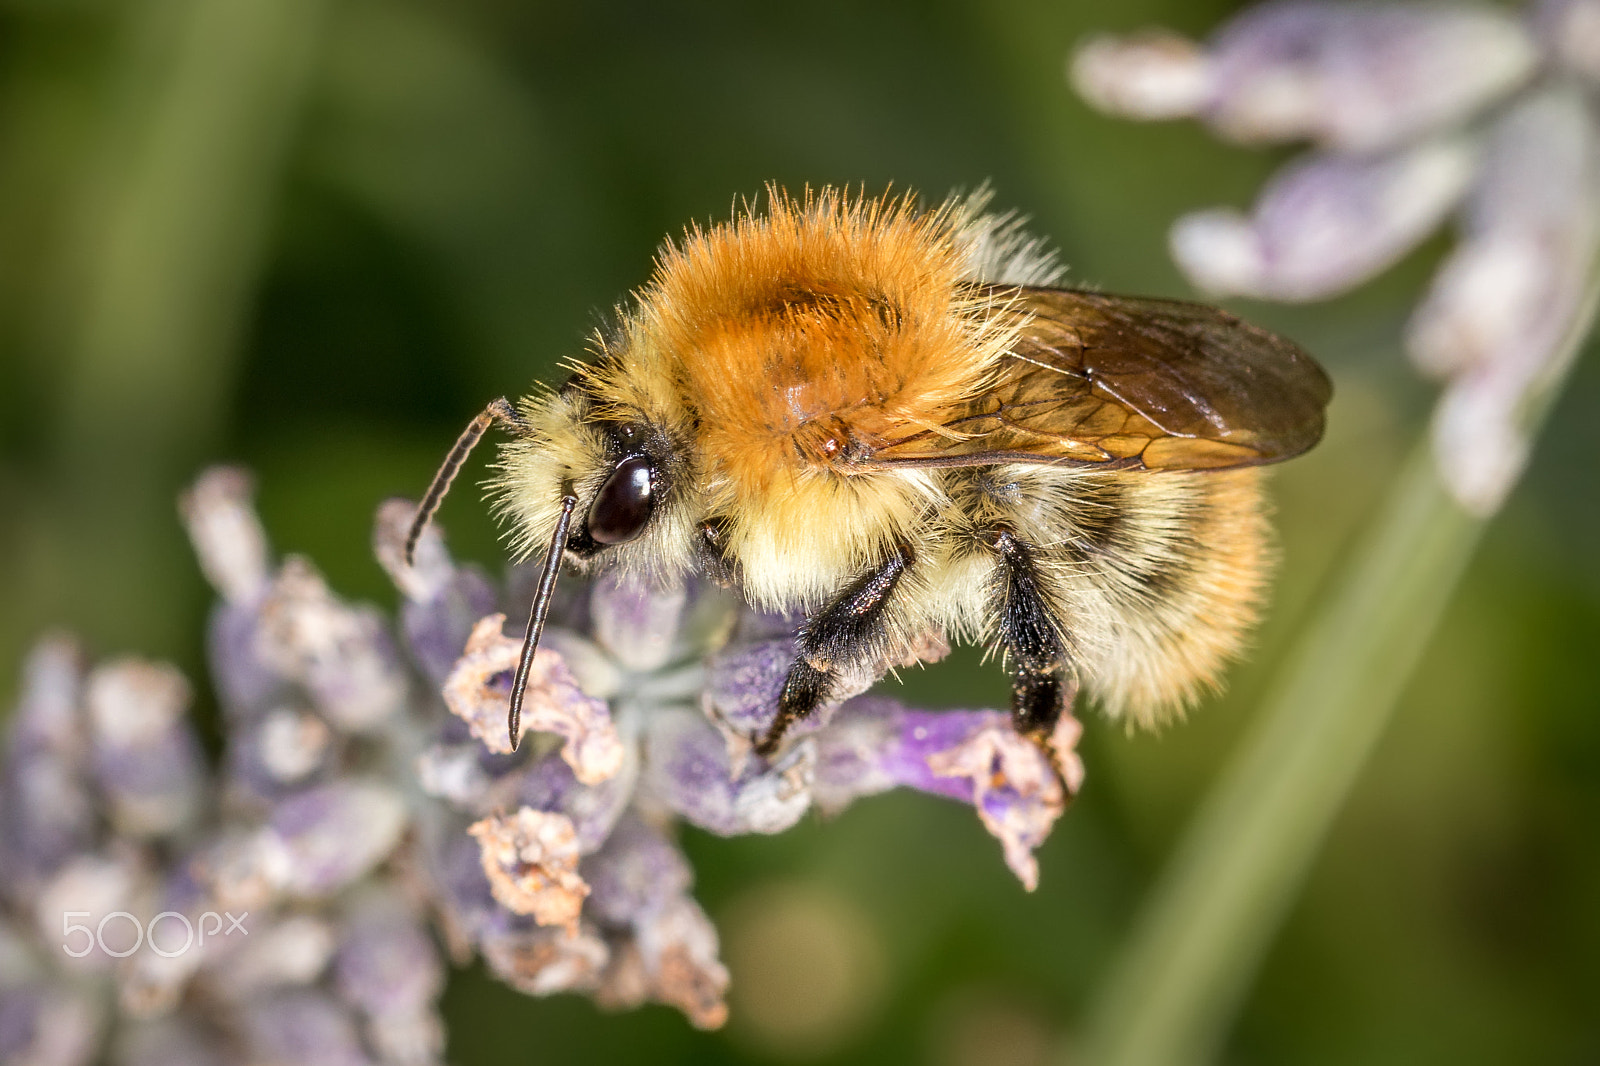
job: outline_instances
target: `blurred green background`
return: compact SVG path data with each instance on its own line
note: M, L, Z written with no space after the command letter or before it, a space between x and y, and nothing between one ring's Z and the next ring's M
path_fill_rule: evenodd
M1095 116L1069 94L1062 73L1069 47L1088 32L1158 24L1201 34L1234 10L1226 3L816 0L805 4L510 3L505 0L3 0L0 15L0 691L13 692L23 649L48 626L78 631L98 655L131 650L167 657L203 677L202 625L209 598L175 516L174 496L204 463L239 460L258 473L262 513L279 550L309 553L345 595L394 603L368 548L369 518L382 497L419 493L459 428L491 397L520 391L578 350L598 314L647 277L654 246L692 220L719 219L768 181L945 191L986 181L1059 246L1075 280L1129 293L1188 294L1164 253L1166 225L1184 209L1243 202L1281 157L1218 146L1192 125L1136 126ZM1354 296L1315 308L1238 308L1298 339L1331 367L1338 389L1327 443L1274 477L1285 564L1254 658L1232 671L1227 694L1157 738L1089 721L1087 789L1041 853L1042 887L1024 894L969 810L924 796L888 795L774 838L686 836L704 904L720 924L734 983L728 1029L701 1035L664 1007L608 1016L581 999L526 1000L473 971L457 975L446 998L454 1063L901 1062L1019 1066L1047 1061L1072 1031L1153 875L1245 723L1266 677L1425 422L1430 392L1406 370L1397 340L1408 307L1446 244L1441 238ZM1600 455L1600 360L1586 354L1523 483L1490 534L1265 967L1226 1051L1236 1063L1600 1063ZM936 705L1005 705L1005 679L965 652L905 681L909 698ZM503 555L485 511L463 491L442 516L458 553L497 566Z

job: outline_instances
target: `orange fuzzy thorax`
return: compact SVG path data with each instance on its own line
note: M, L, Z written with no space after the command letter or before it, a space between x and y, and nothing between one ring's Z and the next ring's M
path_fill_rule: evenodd
M808 468L831 467L841 472L853 444L870 446L946 420L950 410L981 387L1004 346L999 330L963 290L963 265L941 213L917 216L907 202L863 202L825 193L799 202L774 194L769 211L692 234L664 253L634 320L633 356L654 364L671 377L698 416L701 456L737 499L752 500Z

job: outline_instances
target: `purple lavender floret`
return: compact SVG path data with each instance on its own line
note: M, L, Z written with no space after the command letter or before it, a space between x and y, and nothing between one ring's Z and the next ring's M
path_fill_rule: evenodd
M380 508L375 525L373 552L405 598L400 610L400 630L408 649L434 689L441 686L453 667L477 621L496 610L497 592L483 571L471 566L457 567L451 562L437 527L427 529L416 546L413 566L404 565L402 549L414 510L405 500L390 500Z
M320 1066L375 1066L375 1061L363 1047L351 1011L329 994L297 989L246 1005L242 1013L243 1042L251 1061L271 1063L316 1063Z
M559 753L550 753L521 770L507 775L500 782L507 787L504 791L496 788L496 797L504 796L506 807L528 807L535 810L563 814L573 823L580 850L585 853L595 851L605 842L630 802L633 782L633 774L624 772L593 785L586 785L578 780L572 768Z
M782 832L795 824L810 806L816 747L807 740L800 740L770 763L749 754L736 758L730 754L730 738L696 711L666 709L653 716L646 733L647 764L642 785L647 795L702 829L724 836ZM749 748L742 735L733 738L731 747Z
M796 658L792 636L739 645L713 653L707 661L707 679L703 703L707 715L728 730L753 738L763 735L775 717L778 699L788 672ZM790 735L799 736L813 732L823 724L819 717L795 723Z
M581 868L591 888L588 906L598 922L625 927L638 915L658 909L673 897L685 894L692 885L693 874L683 854L662 835L636 815L630 815L619 823L603 849L585 862Z
M36 646L24 669L23 696L10 721L11 740L0 777L0 864L6 871L0 891L18 903L73 856L90 846L96 830L95 802L88 779L87 727L80 706L82 678L77 647L64 637L47 637Z

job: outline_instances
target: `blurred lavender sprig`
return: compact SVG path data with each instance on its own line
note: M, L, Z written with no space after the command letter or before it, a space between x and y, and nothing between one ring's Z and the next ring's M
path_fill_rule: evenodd
M504 591L474 567L456 565L432 529L407 568L399 551L413 505L393 500L378 510L374 549L403 596L397 642L380 612L338 599L307 559L272 560L244 472L220 467L202 474L180 505L204 572L222 596L209 621L209 654L225 736L221 768L208 768L187 714L190 686L172 666L125 658L87 669L70 639L45 638L30 658L0 785L0 1061L69 1066L107 1055L120 1066L292 1061L420 1066L441 1061L445 1034L437 1009L446 963L480 955L494 975L529 995L578 991L613 1009L665 1002L702 1028L723 1023L728 976L711 920L692 896L693 871L674 838L680 820L721 835L782 832L815 806L832 813L860 797L902 785L971 803L1027 888L1039 876L1033 855L1082 779L1075 720L1065 720L1055 742L1067 779L997 711L929 713L867 696L828 709L774 762L754 755L748 738L764 731L793 652L794 619L759 616L707 584L662 589L611 579L567 584L533 667L523 719L526 740L513 754L502 729L519 644L495 608L528 595L520 569ZM945 644L929 633L916 654L936 659Z
M1197 118L1222 137L1244 143L1307 140L1313 148L1270 179L1250 213L1210 209L1177 220L1170 235L1173 257L1197 287L1215 294L1297 302L1327 298L1357 286L1391 265L1454 213L1458 237L1405 328L1405 346L1416 368L1445 382L1428 441L1408 460L1346 570L1275 678L1256 721L1188 829L1113 965L1078 1050L1100 1065L1211 1060L1326 833L1384 727L1485 526L1518 480L1554 396L1591 330L1600 301L1600 139L1595 94L1600 85L1600 0L1539 0L1522 14L1466 3L1381 4L1283 0L1246 10L1201 45L1161 32L1087 42L1071 62L1072 80L1091 104L1134 119Z
M1475 515L1493 514L1518 478L1529 452L1530 405L1561 371L1562 342L1578 319L1600 241L1600 127L1594 99L1600 80L1600 9L1595 0L1539 0L1522 14L1471 3L1338 3L1321 0L1287 0L1247 9L1201 45L1162 32L1089 41L1075 54L1073 82L1088 101L1112 113L1139 119L1197 118L1223 138L1246 143L1307 140L1312 148L1271 178L1248 214L1224 207L1180 217L1170 233L1173 259L1207 293L1286 301L1320 300L1355 288L1398 260L1454 214L1459 239L1410 319L1405 344L1417 368L1447 382L1432 428L1440 474L1458 502Z

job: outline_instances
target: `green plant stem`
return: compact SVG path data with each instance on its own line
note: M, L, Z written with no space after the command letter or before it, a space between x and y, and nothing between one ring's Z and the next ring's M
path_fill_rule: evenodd
M1468 513L1450 496L1438 476L1427 438L1412 451L1326 608L1312 621L1282 666L1248 735L1193 821L1137 921L1083 1030L1080 1051L1066 1057L1100 1066L1161 1066L1204 1063L1212 1060L1335 818L1383 730L1488 521ZM1600 290L1591 291L1548 377L1525 404L1530 435L1535 435L1590 328Z
M1266 704L1258 729L1248 737L1185 836L1117 964L1085 1032L1089 1061L1099 1066L1206 1062L1232 1016L1340 805L1383 727L1484 525L1468 515L1444 492L1426 442L1415 448L1357 559L1342 594L1308 631Z

